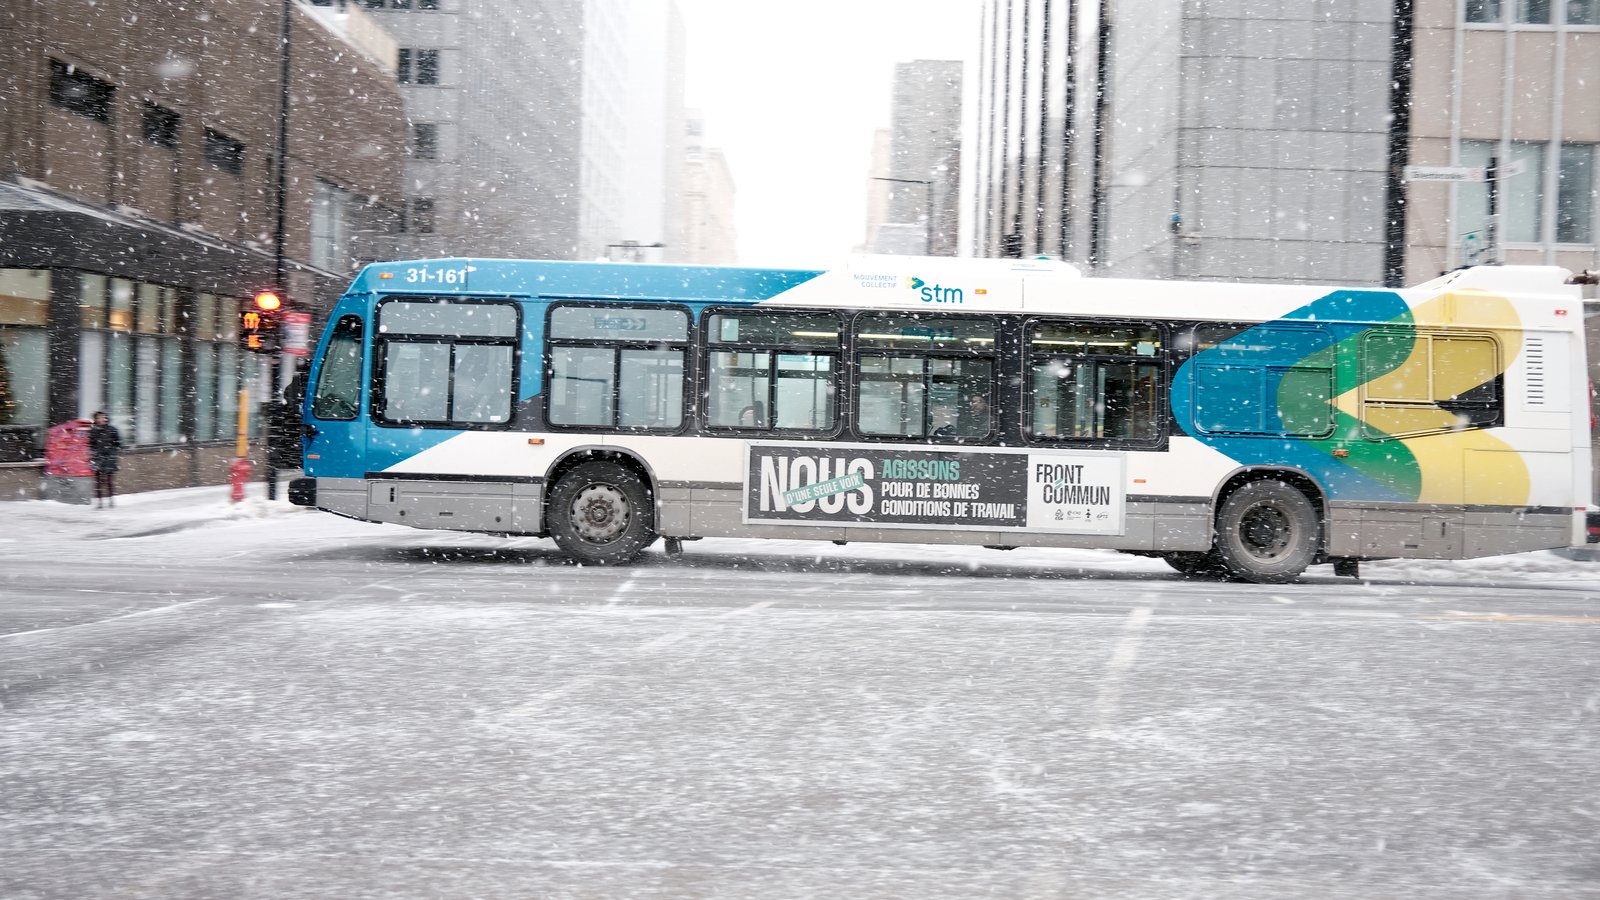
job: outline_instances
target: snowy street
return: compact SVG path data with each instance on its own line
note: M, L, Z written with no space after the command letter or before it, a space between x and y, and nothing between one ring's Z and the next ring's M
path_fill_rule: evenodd
M1364 563L1360 581L1315 566L1299 584L1276 586L1185 581L1160 562L1105 552L708 540L616 570L569 565L548 540L496 538L365 524L253 497L229 506L224 487L133 495L109 511L37 501L0 505L0 896L11 898L405 897L566 898L1284 898L1600 898L1600 564L1545 553L1476 561Z

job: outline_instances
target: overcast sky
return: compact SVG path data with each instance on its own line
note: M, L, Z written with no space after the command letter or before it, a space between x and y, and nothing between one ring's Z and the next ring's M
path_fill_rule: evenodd
M889 126L893 64L916 59L957 59L967 61L966 78L973 77L981 0L813 0L807 3L770 3L757 0L678 0L685 17L688 60L687 102L707 118L708 144L726 152L737 188L736 213L741 264L813 267L836 265L864 238L865 188L874 129Z

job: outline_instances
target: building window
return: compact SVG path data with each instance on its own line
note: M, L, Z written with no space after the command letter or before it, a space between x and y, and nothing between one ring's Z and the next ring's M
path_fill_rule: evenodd
M33 426L32 444L34 452L42 447L42 433L47 416L49 338L46 329L52 275L48 271L33 269L0 269L0 427Z
M439 50L402 48L398 51L397 70L398 81L402 84L435 85L439 83Z
M207 127L204 137L204 156L207 162L233 175L242 175L244 167L245 145L221 132Z
M207 294L194 294L186 311L180 314L183 301L180 289L85 273L80 276L79 418L87 418L96 410L105 410L130 446L183 442L181 414L186 405L191 409L194 425L189 439L197 441L225 440L234 436L240 388L257 376L262 368L251 354L241 353L236 346L241 300ZM193 386L184 387L185 365L192 368ZM185 336L189 343L186 364Z
M1509 160L1503 159L1501 143L1492 141L1462 141L1460 155L1463 165L1486 166L1492 156L1501 172L1513 172L1500 178L1498 191L1499 241L1507 243L1542 243L1544 239L1544 174L1550 146L1543 142L1510 142ZM1594 211L1593 194L1595 189L1593 144L1564 144L1552 163L1558 166L1553 238L1556 243L1588 244L1594 241L1593 228ZM1482 233L1487 240L1488 216L1488 191L1486 183L1465 183L1460 188L1461 231Z
M79 70L74 66L51 59L51 72L49 97L52 104L103 123L109 123L111 119L116 87Z
M344 272L351 262L348 251L349 237L349 193L335 184L319 179L313 185L311 228L311 262L314 266L335 272Z
M420 10L439 10L439 4L438 0L418 0L417 7Z
M438 125L430 123L414 123L411 128L410 152L414 158L432 160L437 158L438 144Z
M1594 244L1594 201L1596 185L1594 175L1595 144L1565 144L1560 149L1555 217L1555 239L1557 243L1580 244Z
M1467 24L1504 24L1508 10L1512 17L1512 23L1518 25L1546 26L1560 24L1571 26L1591 26L1600 24L1600 0L1563 0L1556 2L1548 0L1479 0L1466 0L1464 16Z
M430 234L435 232L435 201L430 198L414 198L409 203L409 214L402 216L402 231L421 234Z
M181 117L178 113L146 100L143 109L143 137L148 143L171 149L176 148L178 144Z

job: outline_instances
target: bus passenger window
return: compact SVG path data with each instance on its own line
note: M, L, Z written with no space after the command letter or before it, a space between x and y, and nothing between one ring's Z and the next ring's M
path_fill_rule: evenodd
M374 406L380 423L411 426L461 427L509 424L512 417L515 392L514 373L519 319L514 304L408 298L383 302L378 308L377 359L381 366Z
M1058 322L1037 322L1028 329L1031 395L1029 432L1034 438L1067 441L1076 440L1154 443L1160 439L1163 347L1160 330L1154 326Z
M988 319L894 315L872 315L859 318L856 325L857 430L866 435L892 437L931 437L959 442L983 440L995 430L990 412L993 399L995 327Z
M1505 420L1498 344L1491 335L1465 334L1437 334L1414 330L1372 330L1363 337L1362 362L1366 381L1362 387L1362 417L1364 437L1378 440L1496 426Z
M805 313L742 309L708 313L704 330L707 337L705 422L708 427L756 431L830 431L835 427L836 363L841 331L838 318L833 313Z
M330 337L321 367L313 396L312 415L316 418L327 420L354 420L359 408L360 382L362 362L362 319L354 316L345 316L338 321Z
M552 306L548 333L546 412L549 423L560 426L664 431L677 429L683 423L686 362L688 357L689 319L686 309L660 305L574 304Z

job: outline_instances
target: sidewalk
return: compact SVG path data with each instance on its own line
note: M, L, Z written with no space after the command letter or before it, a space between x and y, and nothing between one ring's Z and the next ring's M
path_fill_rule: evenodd
M287 503L287 479L279 479L277 500L266 500L266 485L258 480L246 485L244 501L231 503L229 484L125 494L115 498L115 506L103 508L45 500L8 501L0 504L0 544L12 542L7 534L19 532L32 536L68 537L83 540L102 540L143 537L201 528L214 522L262 519L298 513L300 509Z

